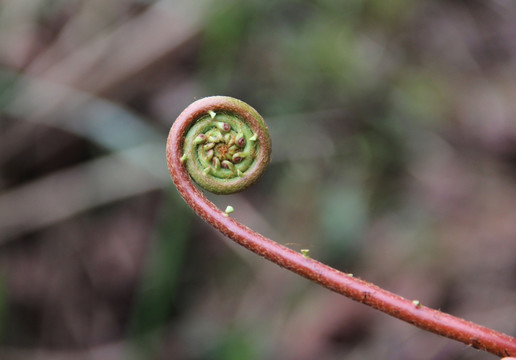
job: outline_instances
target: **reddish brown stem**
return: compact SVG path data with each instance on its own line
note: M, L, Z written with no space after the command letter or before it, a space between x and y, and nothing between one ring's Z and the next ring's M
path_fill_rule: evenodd
M198 215L225 235L255 253L277 264L342 295L370 306L392 316L412 324L422 329L456 340L473 347L500 356L516 356L516 339L510 336L427 307L387 291L375 285L338 271L330 267L283 246L257 233L229 217L208 200L203 195L193 184L180 159L182 155L183 136L195 119L192 114L184 113L179 116L169 135L167 145L167 160L172 179L181 195L187 203ZM196 108L196 113L207 113L211 108Z

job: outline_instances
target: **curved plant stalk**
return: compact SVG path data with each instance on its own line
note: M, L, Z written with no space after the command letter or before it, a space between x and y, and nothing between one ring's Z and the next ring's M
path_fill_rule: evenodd
M257 180L270 158L270 142L265 124L256 111L248 105L236 99L218 96L206 98L196 101L181 113L171 128L167 143L167 162L172 179L181 195L187 203L198 215L222 233L244 247L273 262L329 289L428 331L438 334L499 356L516 356L516 338L424 306L418 301L409 300L385 290L375 285L338 271L311 258L305 254L296 252L261 235L229 217L227 212L221 210L208 200L203 195L193 184L188 172L195 164L202 164L202 172L210 177L208 189L220 193L228 193L227 189L217 188L210 182L220 175L222 184L232 183L231 190L238 191L249 186L251 182ZM204 141L200 134L219 128L228 132L239 128L232 121L243 121L245 126L250 126L252 133L245 141L256 140L258 147L253 155L253 164L244 172L237 174L238 164L233 164L232 174L236 176L229 176L229 170L218 175L218 162L211 157L209 165L206 159L210 150L225 143L221 140L210 142ZM218 121L227 118L235 119L229 122L231 129ZM233 186L236 180L243 182L242 188ZM197 174L191 176L201 185L203 180L197 180ZM203 130L199 133L196 125L200 123ZM184 139L190 134L194 135L195 139ZM192 142L196 143L196 150L192 150ZM206 125L203 121L207 121L212 125ZM218 139L212 137L209 141Z

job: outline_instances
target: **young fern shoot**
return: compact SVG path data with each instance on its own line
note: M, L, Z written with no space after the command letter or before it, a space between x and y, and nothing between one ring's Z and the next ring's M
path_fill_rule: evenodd
M203 219L226 236L255 253L278 265L345 296L428 331L438 334L501 357L516 356L516 338L424 306L417 300L409 300L348 274L340 272L309 257L307 252L296 252L257 233L227 215L234 209L221 210L203 196L191 179L204 189L219 194L227 194L240 191L250 186L260 178L270 160L271 142L266 124L256 110L242 101L230 97L214 96L201 99L188 106L179 116L171 128L167 142L167 162L172 179L181 195L189 206Z

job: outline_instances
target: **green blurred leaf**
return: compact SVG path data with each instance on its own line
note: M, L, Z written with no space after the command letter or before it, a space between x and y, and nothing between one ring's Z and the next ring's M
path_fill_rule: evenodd
M183 267L187 242L189 237L191 213L177 193L175 189L169 188L165 193L161 219L157 227L155 238L148 259L147 267L144 273L140 289L137 295L133 312L130 329L130 334L134 345L133 354L135 359L148 359L157 351L163 328L170 321L177 295L178 285L181 280L181 271Z

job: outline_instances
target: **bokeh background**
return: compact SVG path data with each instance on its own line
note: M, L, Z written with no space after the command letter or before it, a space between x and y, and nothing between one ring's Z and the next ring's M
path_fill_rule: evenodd
M247 101L265 117L273 138L273 160L258 185L238 195L209 197L219 206L234 205L236 218L256 230L296 250L310 249L310 256L407 297L516 336L516 2L509 0L476 1L368 0L249 0L156 1L134 0L4 0L0 2L0 358L7 359L491 359L497 358L420 330L318 287L238 247L204 224L180 199L168 176L165 160L165 138L176 116L193 100L210 95L228 95Z

